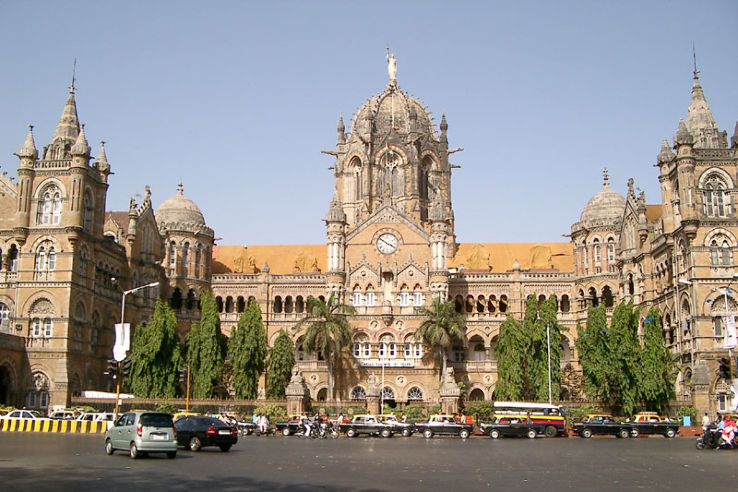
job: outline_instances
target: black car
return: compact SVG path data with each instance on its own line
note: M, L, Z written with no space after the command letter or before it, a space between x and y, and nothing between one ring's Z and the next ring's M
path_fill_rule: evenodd
M203 416L187 416L179 418L174 424L177 432L177 441L179 445L187 448L192 451L199 451L202 447L211 446L218 446L223 452L227 452L237 442L238 436L238 431L235 427L229 426L215 418Z
M434 415L425 423L419 423L415 425L416 432L421 432L427 438L431 438L435 435L454 435L465 439L469 437L473 431L474 426L471 424L460 423L454 416L448 415Z
M659 416L656 412L643 412L635 415L630 421L631 427L631 437L637 437L642 434L661 434L668 438L674 438L679 432L679 423L673 422L668 418Z
M536 437L538 433L543 431L542 427L546 427L539 424L534 423L529 419L522 420L516 419L503 418L503 419L496 420L491 423L484 423L480 425L480 430L494 439L497 439L504 436L509 437L520 437L524 436L532 439Z
M348 423L339 424L338 432L344 432L347 437L355 437L361 434L365 434L373 436L381 436L386 438L391 437L394 433L394 428L390 425L379 420L376 416L370 415L357 415Z
M632 430L632 425L627 422L621 422L615 419L612 415L606 414L589 414L580 422L574 424L573 430L583 438L589 438L593 435L614 435L620 438L628 438Z

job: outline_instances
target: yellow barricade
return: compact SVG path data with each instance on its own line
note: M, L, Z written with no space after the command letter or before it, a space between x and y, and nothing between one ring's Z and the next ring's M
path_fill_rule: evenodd
M106 422L90 421L43 420L39 419L13 419L0 421L0 432L23 432L46 433L70 433L93 434L101 434L106 432L107 428Z

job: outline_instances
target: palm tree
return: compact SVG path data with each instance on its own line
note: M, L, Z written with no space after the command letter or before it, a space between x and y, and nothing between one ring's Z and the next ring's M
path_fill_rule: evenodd
M447 365L447 358L446 349L454 343L463 339L465 323L463 317L455 311L455 300L442 301L439 297L435 297L430 307L425 307L420 311L426 318L414 334L416 340L421 340L427 345L431 346L438 354L441 365L439 384L443 379Z
M346 315L355 313L353 306L341 303L333 293L326 302L318 298L308 297L306 305L308 315L295 325L296 331L304 326L308 326L303 341L303 346L306 351L311 353L318 352L322 353L328 364L328 400L333 400L333 358L343 350L351 341L351 327Z

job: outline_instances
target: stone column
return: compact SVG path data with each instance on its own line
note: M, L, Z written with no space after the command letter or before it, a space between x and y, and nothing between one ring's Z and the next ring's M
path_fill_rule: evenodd
M301 372L297 366L294 366L292 372L292 377L285 391L287 402L287 412L288 416L293 415L299 415L304 414L308 407L310 399L308 390Z
M378 378L374 373L371 373L368 379L366 392L367 412L374 415L381 413L380 402L380 390Z
M458 413L459 407L459 402L461 391L455 380L453 367L448 367L444 379L440 392L441 402L441 413L446 414L454 414Z

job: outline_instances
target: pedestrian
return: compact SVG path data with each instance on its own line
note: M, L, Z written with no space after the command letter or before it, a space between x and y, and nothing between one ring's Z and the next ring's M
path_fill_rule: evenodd
M407 416L404 412L401 417L401 419L402 423L406 423L407 420Z
M711 421L706 411L704 415L702 418L702 424L703 430L705 430L710 427Z

